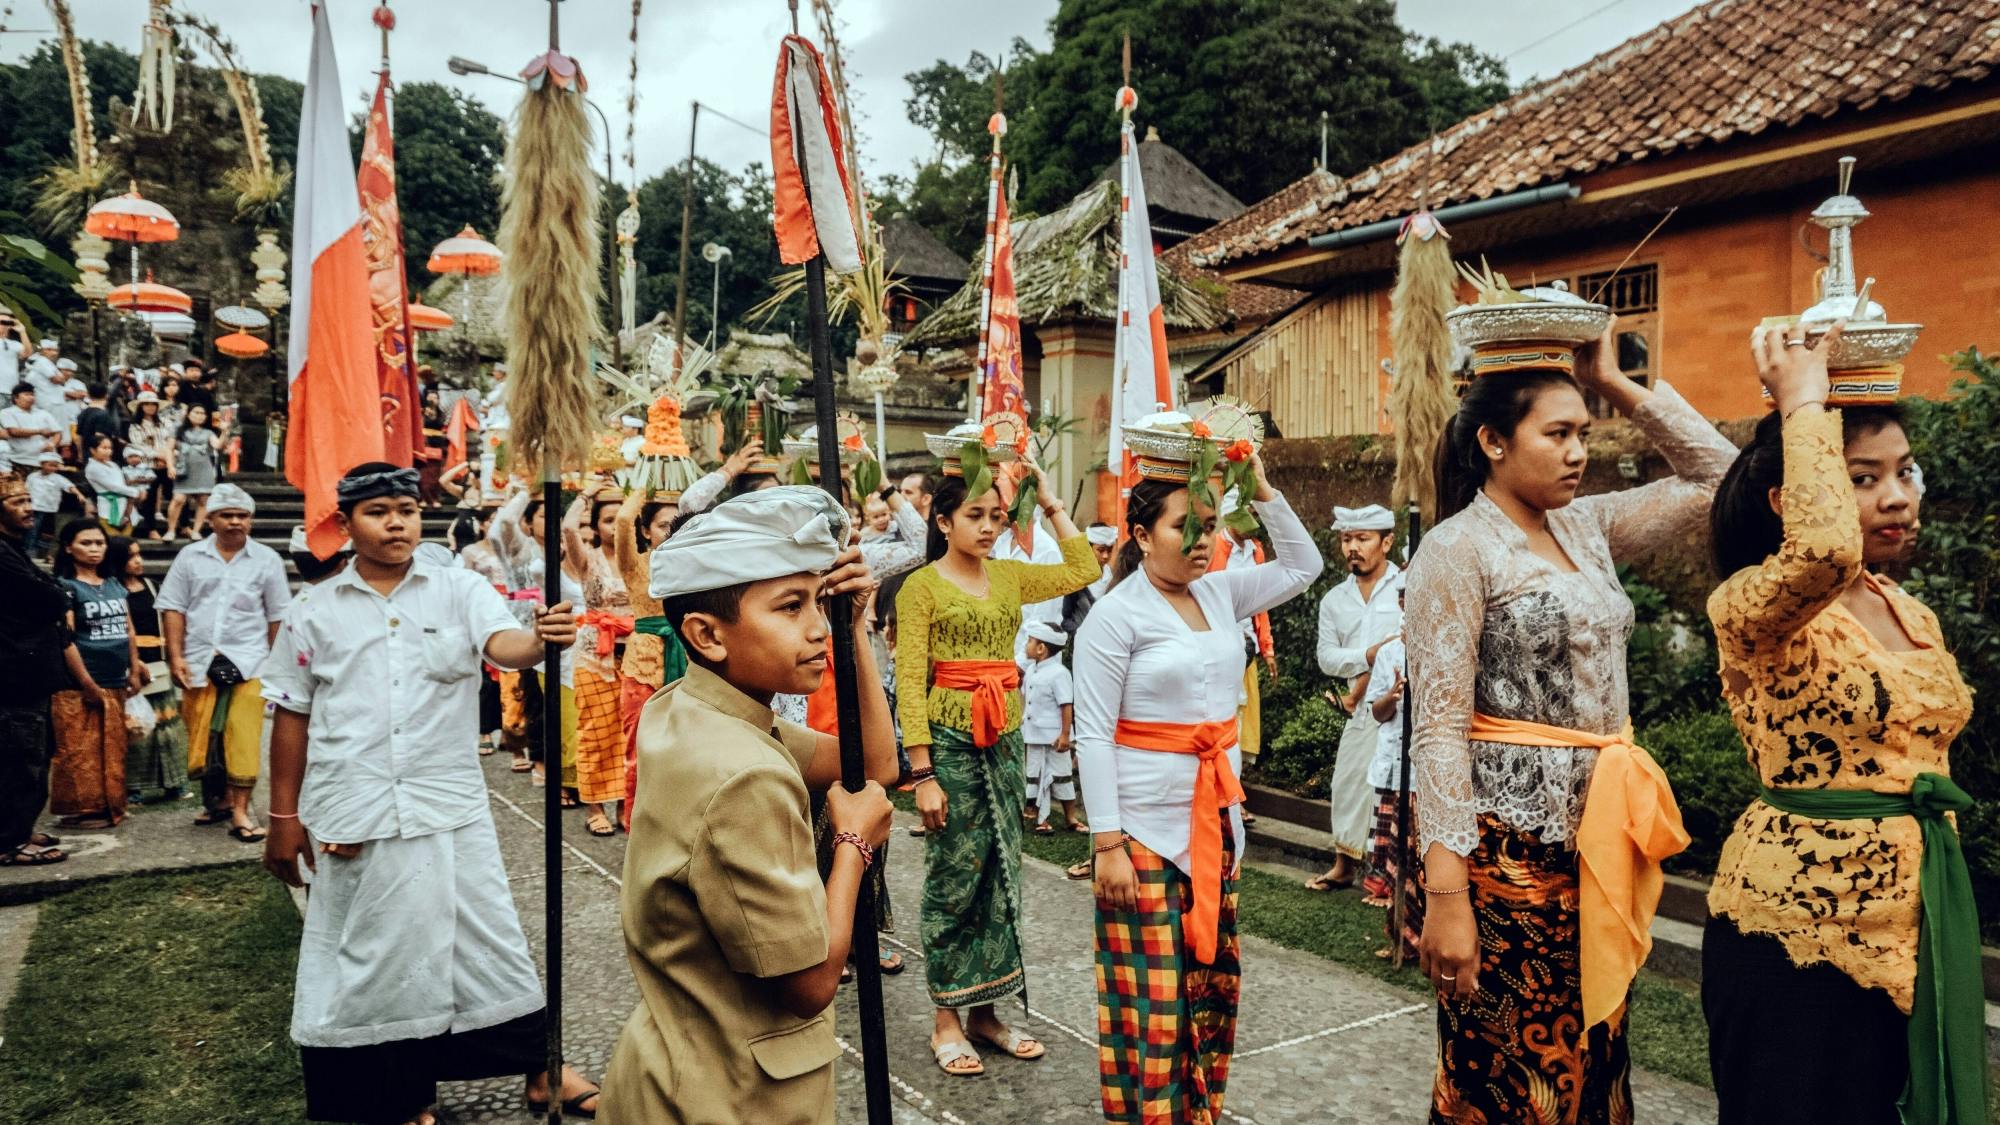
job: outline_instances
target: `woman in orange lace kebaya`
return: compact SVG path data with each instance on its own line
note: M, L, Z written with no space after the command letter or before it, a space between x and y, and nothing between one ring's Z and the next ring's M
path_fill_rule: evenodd
M1946 953L1946 897L1934 891L1932 863L1958 850L1945 813L1964 798L1949 781L1949 746L1970 717L1971 698L1931 610L1869 569L1905 555L1917 530L1920 489L1899 413L1891 406L1829 403L1828 344L1808 348L1796 328L1759 332L1752 347L1774 406L1722 484L1712 514L1715 561L1725 580L1708 602L1719 643L1723 691L1764 792L1739 818L1717 865L1704 944L1703 1005L1709 1022L1711 1063L1723 1125L1984 1123L1984 1057L1975 927L1962 948L1975 972L1953 997L1938 964L1923 972L1925 957ZM1954 1000L1969 1005L1972 1058L1954 1072L1949 1027Z
M1625 648L1635 616L1614 567L1685 536L1700 520L1735 449L1668 385L1645 389L1618 372L1609 328L1597 342L1553 357L1532 342L1499 342L1492 374L1477 374L1440 446L1439 525L1424 539L1407 572L1405 637L1415 722L1411 759L1426 901L1419 960L1438 991L1439 1061L1430 1120L1441 1125L1559 1121L1575 1125L1621 1125L1632 1117L1624 996L1644 950L1611 944L1608 972L1593 972L1605 934L1643 933L1658 893L1658 859L1687 843L1659 769L1630 740ZM1591 419L1584 388L1628 415L1677 474L1637 488L1577 499ZM1624 867L1615 871L1597 863L1606 814L1616 820ZM1655 829L1635 856L1623 836L1627 816L1636 814ZM1525 353L1537 366L1512 365Z

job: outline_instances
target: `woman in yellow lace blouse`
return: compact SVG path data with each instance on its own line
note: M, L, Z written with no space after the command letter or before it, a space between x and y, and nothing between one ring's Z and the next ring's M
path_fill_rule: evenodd
M1796 328L1757 332L1752 349L1774 406L1719 488L1712 514L1713 545L1723 582L1708 602L1720 647L1723 690L1765 792L1739 818L1717 865L1704 948L1703 994L1721 1122L1766 1125L1809 1122L1894 1123L1913 1065L1899 1046L1925 1020L1919 969L1919 932L1942 928L1945 903L1934 898L1925 845L1952 831L1912 790L1945 809L1950 744L1970 715L1970 697L1930 610L1867 567L1898 560L1917 532L1919 495L1907 438L1893 406L1828 407L1827 343L1808 348ZM1902 1120L1983 1122L1983 1062L1973 1080L1978 1116L1915 1114ZM1975 1034L1980 1001L1976 974L1970 986Z
M966 481L948 460L944 480L933 497L926 566L908 576L898 596L896 671L900 722L927 836L926 873L921 919L927 981L937 1011L931 1049L947 1074L969 1076L984 1072L969 1036L1019 1058L1039 1058L1045 1048L1002 1024L993 1011L994 1000L1023 990L1024 974L1018 938L1020 837L1025 796L1019 672L1012 660L1023 605L1056 598L1087 586L1100 572L1095 553L1068 516L1056 491L1040 482L1041 508L1059 541L1063 563L1040 565L988 557L1008 518L997 489L968 497ZM958 1009L972 1009L962 1023Z

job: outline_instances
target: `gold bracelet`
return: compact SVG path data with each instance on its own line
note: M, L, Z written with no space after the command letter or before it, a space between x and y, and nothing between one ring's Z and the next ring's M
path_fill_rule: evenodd
M1468 893L1471 888L1469 883L1457 889L1440 891L1419 880L1419 886L1427 894L1442 897Z
M1795 414L1809 406L1816 405L1827 408L1827 399L1811 399L1797 405L1785 414L1782 420L1787 421Z

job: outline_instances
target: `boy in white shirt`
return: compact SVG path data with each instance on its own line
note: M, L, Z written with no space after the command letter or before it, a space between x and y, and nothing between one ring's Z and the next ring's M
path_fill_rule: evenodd
M1024 626L1029 665L1021 686L1023 697L1022 735L1026 750L1026 805L1022 816L1035 821L1037 835L1052 835L1056 830L1047 824L1050 797L1061 802L1068 827L1076 832L1087 830L1074 809L1077 796L1071 737L1074 698L1071 672L1060 660L1060 651L1067 642L1067 635L1046 621L1028 621Z
M1400 876L1398 846L1398 824L1400 817L1400 780L1404 738L1405 648L1403 638L1397 634L1382 644L1371 667L1363 702L1378 725L1376 747L1367 772L1367 782L1376 790L1377 814L1371 840L1371 871L1363 880L1364 902L1383 909L1391 905ZM1421 895L1411 894L1405 910L1405 954L1414 958L1422 917ZM1390 956L1390 950L1385 947L1377 956ZM1411 837L1414 841L1416 829L1412 818Z
M551 1095L543 1066L545 998L514 907L476 751L481 660L512 670L533 667L549 643L567 647L576 633L567 602L535 611L535 628L522 628L494 588L468 569L437 565L416 554L421 530L417 471L374 461L352 468L336 486L342 522L356 550L353 566L297 596L258 675L263 698L276 706L271 739L271 826L264 857L265 868L292 887L302 885L301 864L312 873L298 965L291 1034L301 1048L308 1119L429 1124L438 1081L524 1074L530 1109L545 1115ZM593 1114L597 1090L566 1066L557 1100L568 1113Z
M91 505L74 483L61 472L62 462L60 455L52 451L42 453L37 469L25 478L36 519L28 529L24 542L25 549L31 557L36 556L41 547L54 536L56 519L60 511L64 495L74 496L87 515L91 510Z

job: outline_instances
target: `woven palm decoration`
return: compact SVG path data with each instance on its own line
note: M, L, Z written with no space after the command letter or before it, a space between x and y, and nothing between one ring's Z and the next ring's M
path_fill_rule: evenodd
M1455 410L1451 364L1454 345L1445 318L1455 303L1455 272L1443 227L1429 211L1418 211L1406 220L1398 236L1400 247L1396 284L1392 293L1390 330L1393 362L1389 409L1396 451L1396 470L1392 486L1392 502L1398 507L1417 502L1428 521L1433 515L1435 486L1433 452Z
M516 112L506 158L508 172L500 234L509 286L506 308L510 443L521 466L540 466L552 460L567 468L585 464L596 427L598 387L589 361L601 292L598 184L591 167L591 132L583 104L584 78L574 60L553 50L535 59L523 73L529 87Z

